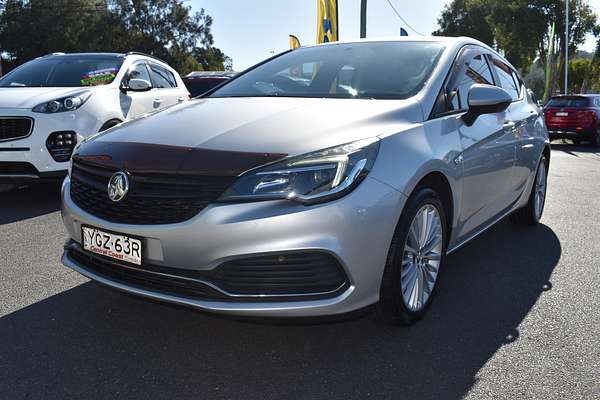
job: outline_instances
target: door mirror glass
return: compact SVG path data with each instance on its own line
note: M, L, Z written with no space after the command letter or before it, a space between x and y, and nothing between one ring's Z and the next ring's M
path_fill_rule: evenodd
M128 85L128 90L132 91L141 92L150 90L152 87L151 83L147 80L138 78L134 78L129 80Z
M498 113L506 110L512 101L511 95L503 89L496 86L481 84L475 84L470 89L468 93L468 111L461 117L467 126L471 126L480 115L487 114Z

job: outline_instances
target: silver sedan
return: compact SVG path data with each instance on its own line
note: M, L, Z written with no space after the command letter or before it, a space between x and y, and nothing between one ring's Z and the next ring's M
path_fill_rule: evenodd
M342 42L301 48L282 54L253 67L200 98L110 130L80 144L73 154L71 170L63 185L63 220L71 239L66 243L62 263L101 284L149 298L230 315L270 317L309 317L343 315L376 304L381 317L393 323L412 324L426 313L441 282L438 278L447 256L508 215L518 224L536 224L544 209L550 150L544 119L515 68L491 48L473 39L436 37Z

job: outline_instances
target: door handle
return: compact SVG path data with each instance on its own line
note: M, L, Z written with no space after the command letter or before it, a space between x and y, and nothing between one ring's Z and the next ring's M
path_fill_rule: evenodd
M504 123L503 126L505 130L510 130L514 129L516 124L512 121L508 121Z
M155 98L154 101L154 103L160 104L162 103L162 99L158 98Z
M177 100L179 101L177 102L181 102L180 103L184 101L186 99L184 97L179 97Z

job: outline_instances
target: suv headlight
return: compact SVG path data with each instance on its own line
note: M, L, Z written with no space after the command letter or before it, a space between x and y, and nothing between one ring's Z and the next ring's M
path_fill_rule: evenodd
M271 165L250 171L243 175L220 197L219 201L250 201L280 199L287 199L306 204L313 204L331 200L343 196L355 188L370 171L378 154L379 144L379 138L372 138L354 142L288 159Z
M88 91L84 91L66 97L60 98L39 104L32 109L33 112L43 113L47 113L49 114L61 112L73 111L77 109L83 105L89 98L93 92Z

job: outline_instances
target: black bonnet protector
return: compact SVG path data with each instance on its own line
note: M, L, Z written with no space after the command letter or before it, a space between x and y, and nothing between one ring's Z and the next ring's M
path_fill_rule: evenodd
M146 174L150 173L175 174L199 176L237 176L246 171L283 158L287 154L245 152L207 149L156 144L123 142L91 141L83 144L74 156L73 160L108 168L127 171L131 173Z

